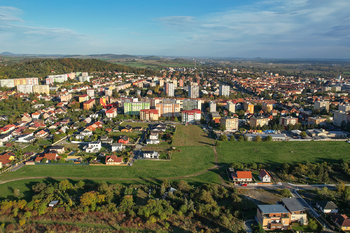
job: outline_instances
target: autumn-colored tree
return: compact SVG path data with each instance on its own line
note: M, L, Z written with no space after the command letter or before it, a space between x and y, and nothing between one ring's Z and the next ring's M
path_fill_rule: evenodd
M87 192L83 194L80 198L80 203L84 206L91 206L93 204L97 202L97 197L96 192L92 191L91 192Z

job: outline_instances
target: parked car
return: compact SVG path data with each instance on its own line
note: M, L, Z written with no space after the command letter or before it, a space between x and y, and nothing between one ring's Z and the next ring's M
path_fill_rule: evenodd
M244 187L248 185L246 184L241 184L241 186L245 186Z

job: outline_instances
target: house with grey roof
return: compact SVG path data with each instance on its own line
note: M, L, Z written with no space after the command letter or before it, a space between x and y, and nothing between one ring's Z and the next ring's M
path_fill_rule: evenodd
M294 222L298 222L302 225L306 225L308 224L307 213L305 207L301 204L300 199L301 198L297 198L293 197L294 198L283 198L282 201L282 205L290 212L291 218L290 218L292 223Z
M326 214L334 214L338 213L338 206L332 201L320 201L316 203L316 207L321 211Z
M261 224L264 230L282 230L287 229L290 224L290 214L288 210L283 206L278 204L274 205L258 205L256 218L257 222Z

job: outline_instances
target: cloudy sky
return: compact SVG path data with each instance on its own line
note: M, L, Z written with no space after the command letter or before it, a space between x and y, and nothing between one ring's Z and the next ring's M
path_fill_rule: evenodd
M144 55L190 56L288 58L350 58L350 0L218 0L206 1L188 0L164 1L134 0L130 1L104 0L62 0L58 1L38 0L0 0L0 52L43 54L97 54L106 53Z

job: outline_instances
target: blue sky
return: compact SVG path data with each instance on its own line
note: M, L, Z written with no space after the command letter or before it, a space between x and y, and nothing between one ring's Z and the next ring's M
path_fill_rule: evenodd
M350 58L350 0L234 0L222 0L202 1L192 0L162 1L134 0L128 1L106 0L61 0L57 1L39 0L0 0L0 52L47 54L99 54L104 53L146 55L181 56L247 57L282 58Z

